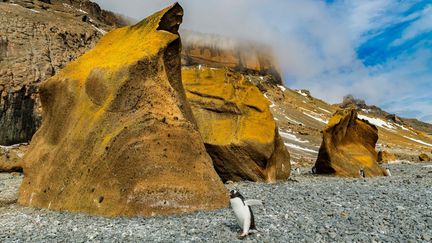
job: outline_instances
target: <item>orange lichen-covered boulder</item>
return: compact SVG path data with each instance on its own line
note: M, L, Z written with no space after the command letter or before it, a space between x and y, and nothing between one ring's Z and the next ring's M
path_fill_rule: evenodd
M423 153L419 155L419 161L423 162L427 162L431 161L431 159L427 154Z
M338 176L355 177L360 177L360 170L363 170L366 177L375 176L382 176L386 175L385 171L377 162L378 156L375 150L375 146L378 139L378 131L376 127L365 120L361 120L357 118L357 112L354 109L338 110L330 120L323 132L323 141L319 150L319 154L315 166L316 172L322 174L333 174Z
M191 104L194 115L208 152L212 158L216 170L224 181L230 180L235 181L243 180L273 182L279 180L286 180L290 174L290 156L283 143L278 133L278 129L269 108L269 103L256 86L247 81L245 76L223 68L211 68L200 66L196 67L186 67L181 70L188 100Z
M42 84L41 93L44 119L41 127L33 138L29 150L24 159L25 178L20 189L19 201L21 205L80 212L105 216L174 214L199 210L209 210L226 207L229 199L225 187L215 171L193 118L181 81L179 25L182 19L183 10L177 3L134 25L114 30L105 35L96 47L66 67L57 75Z

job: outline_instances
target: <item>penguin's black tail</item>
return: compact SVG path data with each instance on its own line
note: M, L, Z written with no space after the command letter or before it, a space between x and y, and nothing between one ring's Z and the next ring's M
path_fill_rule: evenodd
M252 211L250 206L249 205L249 210L251 215L251 219L250 230L257 230L255 223L254 216L254 215Z

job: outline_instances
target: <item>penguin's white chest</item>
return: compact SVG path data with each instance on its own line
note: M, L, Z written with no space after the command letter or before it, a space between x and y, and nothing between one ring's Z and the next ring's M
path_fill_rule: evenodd
M249 209L249 207L243 203L243 201L239 198L232 198L231 200L230 198L230 203L236 217L239 225L243 230L247 232L249 229L251 221L251 215Z

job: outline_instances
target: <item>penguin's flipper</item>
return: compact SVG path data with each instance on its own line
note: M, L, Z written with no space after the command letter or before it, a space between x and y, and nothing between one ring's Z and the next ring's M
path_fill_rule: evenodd
M250 206L264 205L262 204L264 203L260 200L254 199L249 199L244 201L245 205Z
M254 216L254 215L250 207L248 207L251 215L251 221L249 230L257 230L255 223Z

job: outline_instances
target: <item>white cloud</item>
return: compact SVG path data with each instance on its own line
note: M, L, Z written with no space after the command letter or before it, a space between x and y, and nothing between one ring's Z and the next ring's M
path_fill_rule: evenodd
M403 33L400 39L394 44L400 44L432 28L431 6L407 15L403 14L412 6L413 1L379 0L370 1L350 0L339 0L330 5L314 0L271 0L267 1L255 0L181 0L180 3L185 10L184 22L182 28L199 32L219 34L242 39L250 39L270 44L274 49L285 74L287 85L293 88L308 88L312 94L330 102L339 102L344 95L351 93L373 104L383 104L390 100L396 100L400 98L425 94L419 85L430 82L431 75L426 64L430 62L432 54L421 47L415 54L404 53L379 65L367 67L358 59L356 49L364 42L380 34L390 26L410 20L416 20ZM97 0L104 7L140 20L175 1L158 0L126 0L122 1L112 0ZM424 117L432 113L430 105L426 104L422 107ZM389 111L402 111L395 106L388 106Z
M403 31L401 38L395 40L392 44L395 45L400 45L407 41L412 39L423 33L432 31L432 5L428 5L422 12L418 19L413 22L410 26Z

